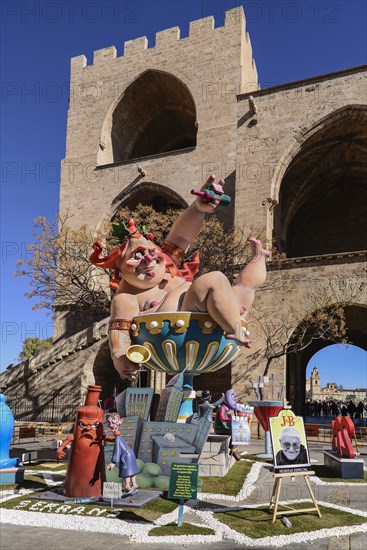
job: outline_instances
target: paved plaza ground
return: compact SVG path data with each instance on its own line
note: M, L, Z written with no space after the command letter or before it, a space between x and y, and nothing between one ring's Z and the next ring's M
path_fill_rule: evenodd
M50 527L37 527L33 525L21 525L9 524L2 518L0 545L1 550L21 550L29 548L61 550L68 548L79 550L92 550L103 547L111 549L118 548L134 548L164 549L172 548L173 543L143 543L133 542L125 535L97 532L86 532L75 530L57 529ZM214 499L188 502L192 507L185 508L184 522L196 523L200 522L194 510L206 510L215 508L234 507L269 503L274 481L273 475L268 464L263 464L258 478L255 484L255 489L243 500L237 502ZM361 511L367 513L367 484L354 484L345 482L337 484L311 484L317 501L332 503L337 506ZM309 540L305 536L305 542L290 543L284 546L287 550L313 548L323 550L364 550L367 546L367 532ZM281 501L310 498L305 483L295 477L295 481L287 480L283 483ZM311 443L309 447L312 464L323 464L323 450L329 450L328 445ZM244 546L232 540L205 543L210 545L211 550L228 549ZM180 543L174 542L174 546L177 550L187 548L193 549L203 548L203 543ZM262 441L253 444L245 449L252 454L264 451ZM367 469L367 448L362 446L360 458L362 458ZM265 548L254 541L254 545L246 546L255 549ZM51 455L49 450L44 449L42 454L46 457ZM83 523L83 517L79 515L78 520ZM266 548L279 546L275 544ZM28 446L34 447L35 443Z

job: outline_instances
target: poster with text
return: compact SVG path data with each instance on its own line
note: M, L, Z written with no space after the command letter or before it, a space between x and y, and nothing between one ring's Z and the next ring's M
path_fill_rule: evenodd
M284 409L279 412L277 416L269 418L270 431L273 451L274 468L276 473L286 473L307 471L311 467L310 463L309 454L304 426L303 418L294 415L293 411Z

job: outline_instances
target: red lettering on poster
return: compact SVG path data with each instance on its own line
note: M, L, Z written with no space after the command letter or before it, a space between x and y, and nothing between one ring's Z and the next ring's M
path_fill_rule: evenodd
M281 423L280 427L284 427L288 424L289 427L294 426L294 418L290 416L282 416L282 425Z

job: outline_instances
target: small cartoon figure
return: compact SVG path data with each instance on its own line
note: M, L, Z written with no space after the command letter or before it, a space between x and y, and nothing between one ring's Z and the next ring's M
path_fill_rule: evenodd
M223 403L224 399L224 395L221 396L217 401L213 403L211 402L212 398L211 392L208 390L203 390L201 396L202 403L198 407L198 412L194 414L186 420L187 423L198 424L201 419L205 418L211 422L213 421L213 413L215 408Z
M119 414L115 411L113 412L109 412L106 417L107 422L108 426L112 432L115 437L120 436L119 427L122 422L122 419L121 419ZM105 438L107 437L109 436L105 436ZM114 439L111 440L114 441Z
M232 416L228 414L231 410L234 411L236 410L237 398L233 389L229 389L231 390L227 390L224 396L224 400L220 406L217 413L215 420L214 429L216 434L225 435L231 435L231 428Z
M224 396L224 401L219 408L215 419L214 428L215 433L221 435L232 435L232 415L228 415L231 410L235 413L237 406L237 398L233 389L229 389L231 390L227 390ZM233 448L232 443L232 439L231 437L230 446L230 453L237 461L241 460L241 456L239 452Z
M131 495L136 493L138 489L138 486L136 482L136 475L139 471L134 452L129 446L121 435L119 435L118 427L123 422L118 413L112 413L107 416L108 425L116 436L115 441L113 455L110 464L108 464L107 469L111 471L118 462L119 469L119 477L124 479L125 483L125 491L123 497Z

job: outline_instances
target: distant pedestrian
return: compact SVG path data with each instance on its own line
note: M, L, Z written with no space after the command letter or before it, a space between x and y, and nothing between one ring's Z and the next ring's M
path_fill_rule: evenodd
M356 406L352 400L350 400L348 406L347 405L347 410L351 418L352 419L353 419L356 411Z
M362 401L360 401L356 407L356 418L358 413L358 418L363 418L363 416L364 406Z
M331 404L331 412L332 416L336 417L337 416L340 414L339 408L337 404L333 401Z

